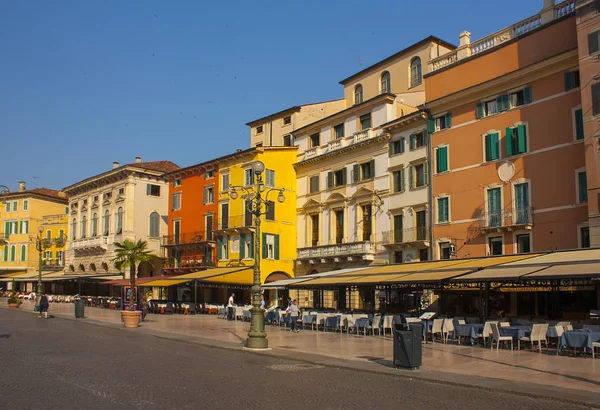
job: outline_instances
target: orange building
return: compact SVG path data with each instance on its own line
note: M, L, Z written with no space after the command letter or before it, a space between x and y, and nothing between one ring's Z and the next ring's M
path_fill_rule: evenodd
M468 32L461 33L459 48L431 60L425 78L426 106L430 113L432 190L430 199L433 231L433 255L435 259L458 257L523 253L590 246L587 224L587 188L583 136L580 131L581 127L578 58L574 0L567 0L557 5L551 0L545 0L544 9L538 14L472 43Z
M168 234L162 238L162 247L167 261L164 269L167 274L179 274L192 272L216 266L216 254L214 250L215 244L213 234L217 222L219 178L218 169L214 161L211 161L190 166L170 173L163 176L170 182L169 195Z

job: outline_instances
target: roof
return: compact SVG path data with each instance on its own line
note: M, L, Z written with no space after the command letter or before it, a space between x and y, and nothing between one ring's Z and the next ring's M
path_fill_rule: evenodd
M45 197L55 199L66 202L68 202L68 198L65 193L57 190L46 188L37 188L29 190L21 191L17 191L8 193L2 196L8 198L28 196L32 196Z
M442 45L452 49L456 49L456 46L439 38L435 36L430 36L426 38L405 48L394 54L364 69L339 82L340 84L344 85L348 82L356 78L373 69L384 65L390 61L421 46L426 43L435 42Z
M299 105L291 107L285 109L280 111L246 123L247 126L252 126L270 119L273 117L277 117L287 113L290 113L300 111L304 107L315 105L324 104L344 100L343 99L336 99L330 100L311 103Z
M223 160L228 159L237 155L243 155L257 150L257 147L253 147L243 150L239 150L233 153L206 161L181 168L178 168L167 173L162 176L168 179L178 174L186 172L194 169L195 168L199 168L206 167L215 163Z

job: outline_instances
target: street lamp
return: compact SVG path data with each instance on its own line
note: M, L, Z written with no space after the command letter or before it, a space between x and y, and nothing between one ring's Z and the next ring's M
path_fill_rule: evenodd
M252 169L254 177L254 191L252 192L245 187L241 186L230 186L230 198L236 200L239 196L237 190L241 190L250 195L255 195L247 204L247 211L254 215L255 227L254 258L254 277L252 291L251 323L246 346L251 349L266 349L268 346L264 323L264 316L260 304L261 289L260 266L260 232L261 216L266 214L268 210L268 197L271 192L278 191L277 200L280 204L285 201L284 188L271 188L264 192L264 200L262 196L262 189L264 186L262 176L265 167L262 162L258 160L252 163Z

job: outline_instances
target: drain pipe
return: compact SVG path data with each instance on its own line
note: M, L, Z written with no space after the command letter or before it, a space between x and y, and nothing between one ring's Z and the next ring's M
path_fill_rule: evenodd
M429 260L434 260L435 255L434 248L433 225L434 218L433 217L434 210L433 203L433 193L432 189L433 171L433 156L432 137L427 130L427 153L428 159L427 163L428 171L428 182L427 190L428 194L427 198L428 204L428 220L429 228L428 226L430 240L429 253ZM426 121L433 120L433 116L428 108L422 108L422 116Z

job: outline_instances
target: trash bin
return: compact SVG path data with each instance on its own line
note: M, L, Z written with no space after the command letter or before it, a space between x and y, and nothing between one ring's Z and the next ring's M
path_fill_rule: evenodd
M84 318L84 309L85 305L83 300L82 299L75 301L75 318Z
M422 348L421 344L422 338L422 325L418 324L412 324L396 323L394 327L394 366L406 368L415 369L422 365Z

